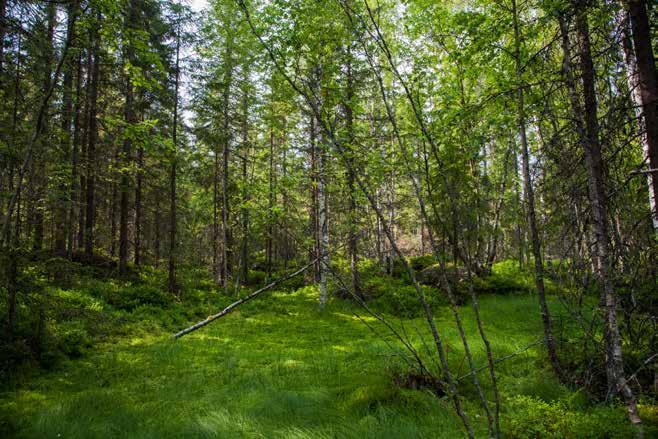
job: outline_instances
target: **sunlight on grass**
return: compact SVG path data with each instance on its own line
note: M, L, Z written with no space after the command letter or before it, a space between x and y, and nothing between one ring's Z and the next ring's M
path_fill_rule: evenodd
M18 438L164 437L218 437L291 438L352 437L356 438L461 437L462 427L449 402L423 390L404 390L395 385L390 371L404 369L404 364L379 338L350 312L363 313L359 308L335 300L324 313L319 312L310 287L295 293L276 293L176 342L169 335L128 337L79 360L65 362L59 370L38 377L21 390L2 397L2 408L13 414ZM498 365L497 372L504 401L503 424L517 431L526 422L537 422L536 416L565 416L564 428L574 428L567 417L588 417L589 408L580 409L563 401L571 394L546 372L542 352L538 345ZM482 297L481 304L483 318L496 358L512 353L535 341L541 324L533 296L518 295L503 297ZM448 309L436 309L438 326L449 350L448 360L456 374L468 373L460 340ZM485 433L486 424L472 383L465 379L460 387L471 420L478 432ZM423 357L428 355L419 338L432 343L423 318L401 319L388 316L396 326L404 325ZM485 365L486 357L470 307L464 305L462 313L476 365ZM486 370L480 376L489 399L493 398ZM606 408L600 413L618 414L624 411ZM391 339L377 323L376 330Z

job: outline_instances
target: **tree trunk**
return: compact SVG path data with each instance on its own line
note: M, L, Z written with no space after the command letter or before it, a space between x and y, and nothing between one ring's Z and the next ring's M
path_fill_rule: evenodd
M113 171L112 175L111 190L110 213L110 256L114 258L116 256L117 248L117 214L118 196L117 173ZM121 147L117 145L113 161L113 166L116 170L120 165L120 161Z
M74 244L75 227L74 225L75 219L76 203L81 202L78 195L79 185L79 164L82 123L81 117L82 107L82 56L80 53L77 58L76 87L76 98L74 114L74 119L73 148L71 158L71 163L72 171L69 189L70 202L68 216L67 235L67 254L69 259L72 259Z
M129 239L128 233L129 211L129 188L130 184L129 171L126 169L130 167L132 148L132 141L130 136L126 136L123 142L123 167L120 186L120 209L119 242L119 273L124 276L127 272ZM132 127L136 121L136 117L134 107L134 93L132 79L129 74L125 79L125 96L124 119L127 127ZM136 25L137 17L137 0L130 0L126 31L133 29ZM134 50L128 36L125 45L124 62L134 62Z
M266 259L267 273L268 279L271 275L273 270L274 248L273 244L274 238L274 217L273 212L275 201L275 189L274 148L275 139L274 126L274 120L272 120L269 134L268 181L268 217L266 243Z
M314 116L310 116L309 125L309 180L310 194L309 223L309 233L312 238L311 253L308 259L316 261L313 268L313 282L319 282L320 278L320 266L321 264L319 250L319 235L318 195L317 174L317 130Z
M37 251L43 249L44 227L44 217L47 180L46 176L45 157L45 144L40 149L39 153L33 163L34 207L33 214L30 218L33 225L33 250ZM44 95L56 85L56 78L51 78L54 53L54 33L57 22L57 12L55 3L50 3L47 7L47 19L46 38L44 42L44 49L43 60L44 64L43 81L43 90ZM48 130L48 124L46 121L44 125L44 130ZM46 107L46 115L49 109Z
M227 294L229 285L228 280L230 273L232 263L231 258L231 232L229 222L229 162L231 137L230 128L230 116L229 111L233 70L232 59L233 50L231 37L230 36L226 44L225 59L226 64L224 73L223 84L224 86L222 102L223 107L222 112L222 173L221 180L222 194L221 223L222 236L221 259L221 285L223 286L225 294Z
M98 89L98 85L100 73L100 56L99 52L100 40L100 36L98 30L101 20L101 14L97 13L95 25L92 32L93 46L92 53L93 57L92 66L89 101L88 132L87 158L86 198L85 233L85 256L89 258L93 257L95 240L94 233L94 228L96 208L95 203L95 185L96 163L96 145L98 137L97 109Z
M74 63L69 55L63 65L64 73L62 103L61 130L62 130L62 150L65 154L65 158L72 162L72 120L73 104L72 100L73 76L73 69ZM69 224L67 214L70 209L70 203L67 199L67 186L63 178L58 188L59 194L55 211L56 218L55 223L54 249L56 254L64 257L67 253L67 240ZM68 15L67 34L72 34L76 15L77 2L71 2L68 9ZM68 160L61 160L64 163Z
M176 43L175 79L174 90L174 107L172 137L173 150L171 159L170 180L170 240L168 270L168 289L170 293L177 294L178 290L176 275L177 226L177 205L176 201L177 181L177 152L178 144L177 140L178 118L179 85L180 73L180 17L178 17L179 22L177 30Z
M7 325L6 330L8 339L12 341L16 325L17 302L16 300L18 288L17 282L18 268L18 264L17 255L13 252L7 252L10 253L5 256L6 260L6 272L5 274L6 278L7 300Z
M328 299L327 282L327 272L329 264L329 255L328 251L329 243L327 213L326 173L326 155L324 141L324 136L320 135L318 141L319 148L318 155L318 203L320 234L320 241L319 252L321 261L320 268L320 307L324 308Z
M591 55L589 31L586 12L582 5L576 3L576 30L578 35L584 103L585 137L582 138L588 175L589 195L593 220L594 233L596 238L595 247L595 255L597 262L598 276L605 300L606 324L605 332L606 372L610 392L621 392L627 406L630 420L635 426L642 427L633 393L625 378L620 334L617 322L617 298L611 276L610 243L608 232L607 203L604 187L604 165L599 138L594 66Z
M622 24L622 34L625 58L628 68L630 85L634 102L641 109L641 113L637 114L642 134L641 139L646 161L650 169L647 173L653 228L658 240L658 81L652 44L651 26L649 20L647 2L643 0L624 0L624 6L630 19L634 52L631 52L627 26Z
M159 267L161 256L161 247L160 243L161 239L161 196L160 191L156 191L155 196L155 208L153 216L152 226L154 230L154 234L152 244L153 249L154 253L154 266Z
M546 300L545 293L543 264L540 239L536 217L534 191L531 179L529 149L526 134L526 127L523 85L523 76L521 54L521 37L519 27L519 14L517 8L516 0L512 0L512 8L515 44L515 50L514 54L516 66L517 92L517 121L521 146L522 166L528 223L529 223L535 271L535 282L543 323L545 343L550 361L554 371L561 380L565 378L562 371L557 354L553 333L551 317Z
M353 292L363 299L360 284L358 268L358 238L357 229L356 198L354 183L354 176L351 170L347 169L347 176L348 200L348 253L350 262L351 280ZM352 64L352 53L348 47L347 54L348 60L346 64L347 83L346 86L346 101L344 105L345 121L349 148L352 149L354 140L354 131L353 122L354 118L353 109L354 89L354 82Z
M316 135L317 183L317 200L318 222L318 255L320 260L319 271L319 302L320 308L324 308L328 299L327 271L329 267L329 242L327 212L327 193L326 176L327 140L321 131ZM313 87L318 91L317 95L322 95L322 88L321 84L322 70L320 66L316 66L312 74ZM315 122L319 128L321 122L316 116ZM322 101L317 106L322 107Z
M135 203L134 241L134 263L136 267L140 267L142 263L141 244L143 208L142 203L143 181L143 174L144 152L143 146L140 144L138 148L136 167Z
M3 71L4 62L3 64L4 58L4 41L6 33L6 27L5 23L6 17L5 18L6 10L6 6L7 0L0 0L0 75Z
M213 249L212 262L214 279L217 284L221 284L221 272L219 260L219 211L218 207L219 199L219 149L215 144L214 151L213 182Z
M242 197L241 218L242 236L240 262L242 271L241 275L243 284L248 284L249 270L249 212L247 205L249 200L248 187L248 175L247 171L249 146L249 127L248 123L249 105L249 97L248 92L245 87L243 99L242 130L242 155L241 159L242 183Z

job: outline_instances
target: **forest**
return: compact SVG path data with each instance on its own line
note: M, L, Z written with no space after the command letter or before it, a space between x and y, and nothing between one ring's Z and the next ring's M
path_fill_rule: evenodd
M8 438L631 438L658 438L658 6L649 0L0 0L0 436Z

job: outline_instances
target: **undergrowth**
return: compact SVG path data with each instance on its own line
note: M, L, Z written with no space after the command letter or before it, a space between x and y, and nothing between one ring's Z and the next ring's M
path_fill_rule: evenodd
M169 335L235 300L219 294L205 272L193 269L180 270L182 293L179 298L164 292L165 272L155 269L142 270L126 281L107 274L101 279L84 267L68 267L72 274L63 282L43 274L41 263L33 261L24 271L21 315L17 337L24 336L29 360L6 374L0 402L0 436L24 438L181 437L383 438L463 436L463 428L448 399L421 385L410 385L401 378L409 369L402 350L385 328L352 301L333 298L324 312L317 309L318 286L302 286L298 279L243 306L230 315L176 342ZM502 427L506 437L629 437L632 433L623 409L616 405L595 403L580 391L562 386L553 378L540 345L535 345L496 366L502 401ZM477 286L484 324L496 358L513 354L536 342L542 328L535 297L528 293L528 276L503 263L495 266L493 274ZM364 266L363 286L372 306L408 335L428 365L437 364L428 347L432 343L423 318L416 311L415 294L403 276L387 276ZM448 360L457 377L468 373L459 336L441 290L425 284L448 355ZM459 388L471 422L479 436L486 436L486 422L471 380L462 379ZM469 305L460 308L476 365L485 365L486 358ZM40 355L37 359L28 339L37 322L27 319L28 307L42 307L47 325ZM658 415L653 401L643 400L640 405L649 435L657 433ZM489 403L493 405L493 392L485 370L480 375ZM554 298L550 305L557 321L563 311ZM425 270L433 264L416 262L414 270Z

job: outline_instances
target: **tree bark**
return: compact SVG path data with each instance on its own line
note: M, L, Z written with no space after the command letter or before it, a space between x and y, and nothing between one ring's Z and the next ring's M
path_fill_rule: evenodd
M168 270L168 289L171 294L178 294L178 288L176 276L177 227L177 159L178 141L177 137L178 121L179 82L180 76L180 17L178 17L179 22L177 30L176 43L175 77L174 90L174 106L172 136L172 144L173 148L171 160L170 177L170 240Z
M317 261L313 269L313 281L319 282L320 278L320 258L319 249L320 245L319 240L319 223L318 204L317 181L317 130L315 118L312 114L309 119L309 178L310 196L309 219L309 233L312 238L312 244L309 259Z
M101 21L101 14L97 12L96 22L93 28L92 37L93 43L92 55L93 57L89 100L88 133L87 158L86 196L85 235L85 256L89 258L93 257L95 240L94 233L96 208L95 203L96 151L96 145L98 137L97 107L98 93L98 85L100 73L100 55L99 51L100 43L100 35L98 31Z
M4 41L6 33L6 23L5 25L6 17L5 18L6 10L6 6L7 0L0 0L0 75L3 71L4 63Z
M140 267L142 264L142 246L141 242L142 234L143 206L142 200L143 188L143 179L144 149L142 145L140 144L137 151L136 172L135 199L135 210L134 233L134 263L136 267Z
M219 286L221 283L221 272L219 258L219 211L218 207L219 201L219 171L220 173L219 165L220 161L219 156L219 148L215 143L214 147L213 178L213 232L212 265L214 280Z
M233 47L232 34L229 35L226 45L224 61L225 61L225 68L223 82L224 89L222 101L222 166L221 185L222 189L221 200L222 204L221 213L222 246L221 249L221 284L224 290L225 294L228 294L228 288L229 284L228 279L232 265L231 256L231 233L229 221L229 162L231 137L230 126L230 116L229 112L233 73L233 64L232 60L233 52Z
M241 254L240 259L242 283L248 285L249 269L249 212L247 205L249 200L248 185L248 175L247 171L249 146L249 122L248 118L249 110L249 96L246 87L243 91L242 137L241 167L242 177L242 192L241 223L242 231Z
M74 225L76 218L75 214L76 208L76 204L80 202L80 197L78 196L80 175L79 177L79 164L82 123L81 117L82 107L82 84L83 80L82 67L82 56L80 53L77 58L76 87L76 96L73 127L73 146L71 158L71 163L72 171L69 189L70 202L69 207L67 224L67 254L69 259L72 259L74 246L75 227Z
M652 38L648 10L648 2L644 0L623 0L624 6L630 19L634 52L632 58L628 49L629 42L625 42L624 51L630 76L629 80L634 101L641 106L641 113L638 118L643 134L641 138L646 161L652 171L646 173L649 186L650 202L654 231L658 240L658 170L658 128L658 79L652 45ZM627 30L622 29L622 36L627 35Z
M275 179L274 156L275 144L274 121L274 116L271 122L272 126L270 127L269 138L268 176L268 217L266 243L266 255L267 277L271 276L273 270L274 254L274 217L273 212L275 201Z
M119 273L124 276L127 272L129 244L128 228L129 216L129 191L130 181L128 168L130 167L132 150L132 140L128 134L123 141L123 168L121 177L120 188L119 261ZM132 81L129 73L125 79L125 97L124 120L128 129L132 128L136 121L136 117L134 107L134 91ZM134 28L137 18L137 0L131 0L130 2L126 27L126 31ZM131 40L129 41L130 36L125 36L126 39L125 44L124 62L134 62L134 51Z
M327 207L326 176L326 154L323 136L320 135L318 141L319 148L318 155L318 203L320 234L320 244L319 251L321 264L320 267L320 307L324 308L328 299L327 280L327 267L329 264L329 239L328 230Z
M44 217L47 182L45 162L45 145L43 145L33 163L33 200L34 206L33 213L30 217L33 227L33 250L38 251L43 248L44 230ZM57 78L51 78L52 74L54 51L54 34L57 23L57 13L56 4L52 3L47 5L47 18L46 37L44 43L43 64L44 62L43 83L42 89L44 94L56 86ZM50 127L46 120L43 127L46 132ZM66 59L62 59L61 65L64 65ZM45 108L46 114L48 113L48 108ZM39 142L45 139L38 139Z
M65 155L66 160L62 160L62 164L67 161L72 162L72 121L73 103L72 99L73 87L73 71L74 63L68 53L63 65L64 75L62 101L61 132L62 138L62 151ZM55 253L61 256L66 256L67 252L67 242L68 230L70 226L67 215L70 209L70 203L67 199L67 186L63 178L58 188L59 194L55 214L56 218L55 223L54 249ZM77 1L69 3L68 12L67 35L73 33L77 6ZM71 40L75 39L72 35Z
M521 146L522 166L528 223L529 224L535 272L535 281L542 319L546 349L553 369L559 379L564 380L563 372L558 359L553 332L551 317L546 300L545 292L543 262L539 232L537 225L535 206L534 190L531 178L529 150L526 133L526 124L524 98L523 67L521 56L521 38L519 26L519 13L516 0L512 0L512 8L515 46L514 55L516 67L517 91L517 118L518 132Z
M576 4L576 28L579 44L578 48L581 67L581 78L583 89L585 128L585 137L582 138L588 175L589 194L595 238L594 248L597 261L597 273L605 302L605 316L606 324L605 333L606 369L609 391L621 393L626 403L631 423L641 428L641 423L634 395L627 382L624 373L621 340L617 319L617 297L613 284L611 274L610 240L608 232L607 201L604 186L604 165L599 137L599 128L597 114L597 103L595 87L595 74L593 61L591 55L589 29L586 11L582 4Z
M357 229L356 198L353 173L348 169L347 174L348 202L348 252L350 263L352 289L354 293L363 299L360 284L358 265L358 238ZM348 46L347 54L346 73L347 77L346 92L344 108L348 147L352 150L354 139L354 129L353 124L354 118L353 109L354 89L354 82L352 62L352 53Z

